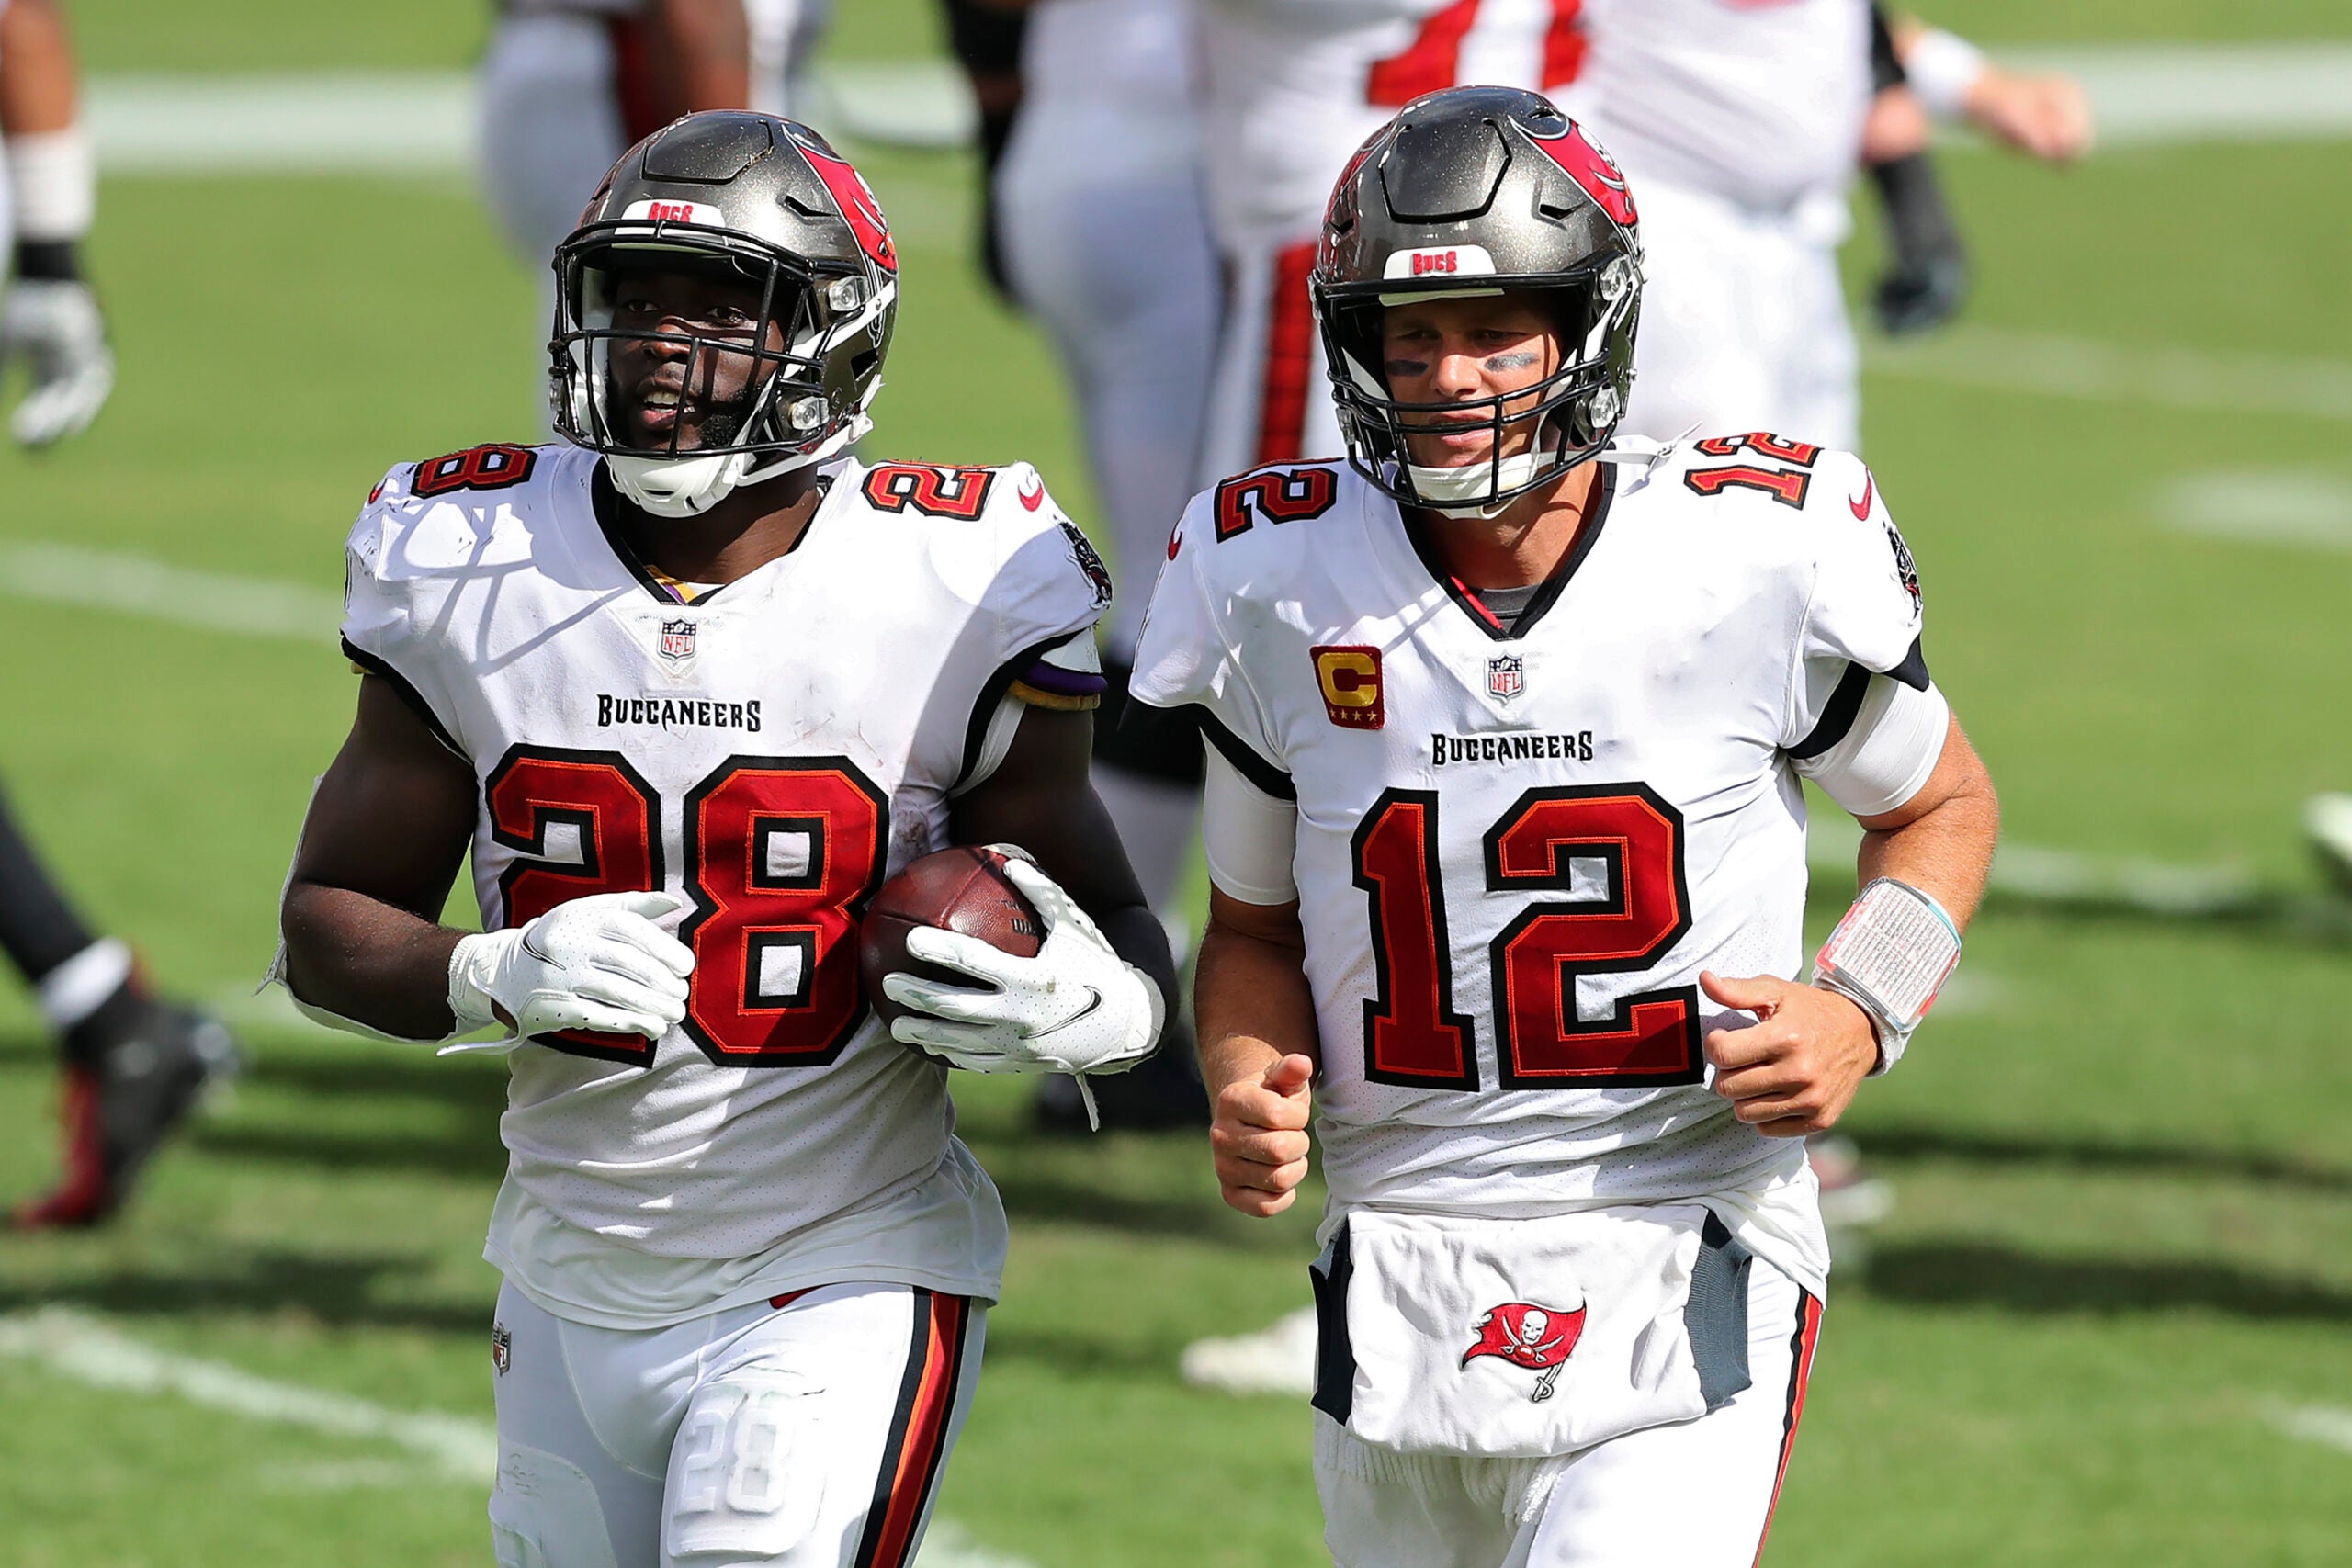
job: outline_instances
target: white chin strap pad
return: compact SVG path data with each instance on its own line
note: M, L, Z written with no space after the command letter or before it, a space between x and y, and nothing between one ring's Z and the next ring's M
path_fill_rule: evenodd
M1464 517L1494 515L1510 503L1485 499L1495 491L1508 491L1531 482L1537 475L1539 457L1532 450L1503 457L1498 465L1485 460L1455 467L1407 466L1416 494L1442 515Z
M871 421L861 412L828 439L808 449L757 460L758 455L743 452L659 458L609 453L605 461L616 488L636 506L653 516L673 519L689 517L707 512L741 486L759 483L832 457L863 437L871 428Z

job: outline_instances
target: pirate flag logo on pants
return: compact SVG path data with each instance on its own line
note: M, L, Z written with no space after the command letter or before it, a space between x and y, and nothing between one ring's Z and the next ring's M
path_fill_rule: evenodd
M1479 1340L1463 1355L1462 1366L1481 1356L1498 1356L1515 1366L1542 1372L1530 1399L1539 1403L1550 1398L1559 1373L1577 1344L1585 1323L1587 1310L1581 1306L1568 1313L1524 1303L1508 1303L1489 1309L1478 1325Z

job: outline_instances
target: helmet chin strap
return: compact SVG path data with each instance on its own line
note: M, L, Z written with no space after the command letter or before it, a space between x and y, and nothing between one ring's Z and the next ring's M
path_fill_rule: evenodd
M829 458L864 436L871 428L871 421L861 412L824 441L808 449L754 462L759 454L738 452L658 458L608 453L605 462L616 489L637 507L653 516L675 520L698 515L714 507L740 487L762 482Z

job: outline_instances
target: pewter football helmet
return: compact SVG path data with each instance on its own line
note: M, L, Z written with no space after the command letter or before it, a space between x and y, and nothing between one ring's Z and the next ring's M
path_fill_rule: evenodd
M896 315L898 259L886 220L866 182L813 130L793 121L744 110L689 114L637 144L616 165L553 258L559 293L550 353L555 428L568 440L605 454L615 484L635 503L658 516L687 516L705 511L740 485L758 482L840 452L865 434ZM725 421L706 421L703 444L680 447L681 419L665 444L647 448L626 438L609 367L614 343L654 338L682 345L695 362L725 353L754 359L746 402ZM754 329L727 335L616 330L613 280L628 268L723 269L757 288L761 303ZM772 327L781 327L782 349L769 348Z
M1352 466L1383 491L1406 503L1457 511L1490 510L1550 480L1606 446L1630 394L1643 266L1636 211L1621 171L1583 130L1538 93L1476 85L1430 93L1408 104L1359 150L1334 187L1310 281L1342 434ZM1560 336L1564 365L1531 389L1470 403L1402 404L1389 394L1381 366L1383 310L1419 296L1498 293L1507 289L1541 299ZM1455 469L1411 464L1402 434L1414 415L1478 410L1482 401L1494 424L1494 452L1487 462ZM1504 457L1506 427L1533 423L1528 449ZM1505 406L1533 396L1534 404L1505 417Z

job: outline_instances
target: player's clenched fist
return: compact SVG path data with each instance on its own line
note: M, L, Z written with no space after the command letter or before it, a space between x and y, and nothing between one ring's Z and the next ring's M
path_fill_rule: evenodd
M1307 1172L1313 1060L1295 1053L1278 1058L1256 1079L1246 1078L1227 1085L1217 1095L1211 1132L1215 1165L1224 1200L1240 1213L1265 1218L1287 1209Z
M1838 1120L1878 1060L1877 1036L1862 1010L1842 994L1768 976L1731 980L1702 971L1700 986L1717 1004L1755 1013L1758 1021L1749 1027L1710 1030L1703 1043L1706 1057L1715 1069L1714 1091L1735 1102L1735 1114L1770 1136L1803 1136L1826 1130Z
M461 1032L482 1027L496 1019L525 1037L573 1028L658 1038L684 1018L694 960L691 951L654 922L685 908L686 900L668 892L600 894L568 902L519 928L464 937L451 954L448 998Z

